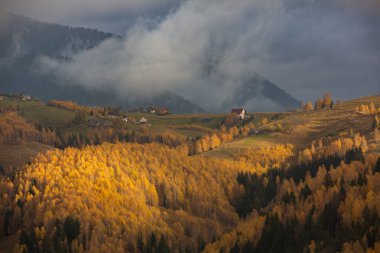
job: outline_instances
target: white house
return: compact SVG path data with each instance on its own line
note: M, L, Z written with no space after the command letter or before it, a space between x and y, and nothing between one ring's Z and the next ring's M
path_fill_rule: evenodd
M22 101L31 100L31 97L27 95L23 95L21 99Z
M156 112L156 108L153 106L149 106L146 110L148 113L155 114Z
M235 114L239 115L240 119L244 119L246 117L247 111L243 108L235 108L237 109L232 109L231 112L231 114Z
M123 118L124 123L125 122L128 122L128 117L127 116Z
M142 117L139 122L139 124L144 124L148 123L148 120L144 117Z

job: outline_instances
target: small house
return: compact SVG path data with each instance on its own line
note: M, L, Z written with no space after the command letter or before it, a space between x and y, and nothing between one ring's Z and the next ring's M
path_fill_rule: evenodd
M158 115L163 116L168 114L169 112L167 108L165 107L161 108L160 108L157 113Z
M146 110L148 113L155 114L156 112L156 108L153 106L149 106Z
M232 109L231 112L231 114L235 114L239 116L241 120L245 119L247 115L247 113L245 109L243 108L235 108L237 109Z
M139 124L144 124L148 123L148 120L144 117L143 117L139 120Z
M24 101L31 100L31 97L27 95L22 95L21 100Z

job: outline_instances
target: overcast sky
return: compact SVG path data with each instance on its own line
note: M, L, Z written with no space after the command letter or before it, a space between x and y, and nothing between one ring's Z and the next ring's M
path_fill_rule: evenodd
M125 40L121 42L110 41L91 51L75 56L72 64L60 67L60 71L66 75L91 83L97 80L114 82L126 89L131 89L136 86L150 88L153 82L156 89L167 88L188 92L201 91L204 84L199 66L201 62L209 61L216 63L215 74L208 82L215 82L216 87L227 92L239 78L250 72L257 72L301 100L315 99L325 91L331 91L335 97L346 99L380 92L380 0L198 0L58 0L0 0L3 4L0 8L40 20L69 25L93 27L125 36ZM106 68L111 67L109 76L97 76L97 70ZM90 66L93 71L83 77L83 66ZM57 67L57 63L44 58L46 64ZM211 94L201 92L206 99ZM193 96L202 96L196 92Z

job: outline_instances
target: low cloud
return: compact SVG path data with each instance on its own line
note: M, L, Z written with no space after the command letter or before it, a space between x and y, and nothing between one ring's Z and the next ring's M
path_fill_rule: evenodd
M361 9L362 11L371 12L375 12L380 13L380 1L376 0L363 0L359 1L355 0L339 0L339 3L342 4L346 7L356 9L354 10Z
M274 28L275 22L261 16L280 12L282 1L255 2L249 1L227 1L190 1L183 4L177 11L170 14L153 29L143 23L137 25L129 30L124 41L113 39L106 41L96 48L73 55L71 61L63 63L43 57L39 60L44 69L55 72L63 78L75 80L90 88L110 88L125 94L132 94L136 96L147 96L167 90L173 91L194 101L211 110L216 110L229 99L234 90L246 78L251 78L255 73L249 65L251 60L261 51L265 50L266 32Z
M126 33L124 40L112 39L105 42L93 49L71 56L70 60L64 62L42 57L38 61L41 69L54 72L60 77L77 82L91 89L112 89L121 95L150 96L165 90L173 91L195 102L208 110L216 110L232 99L231 96L240 84L258 73L268 78L300 99L313 99L328 90L344 98L358 95L349 91L360 88L365 94L379 90L380 78L377 69L380 64L379 50L380 36L375 32L377 28L373 23L377 16L355 11L351 2L342 0L331 1L331 4L320 4L316 1L305 2L286 0L268 0L264 1L240 0L210 0L206 1L194 0L184 2L164 18L152 23L140 20ZM339 8L341 2L350 10Z

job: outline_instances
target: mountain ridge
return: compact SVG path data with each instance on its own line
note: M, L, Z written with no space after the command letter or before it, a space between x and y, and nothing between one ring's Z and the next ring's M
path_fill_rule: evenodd
M0 90L6 93L27 93L33 96L38 97L46 101L52 99L70 99L75 100L79 103L91 105L98 104L106 105L107 104L119 106L128 109L141 106L152 105L167 107L174 113L201 113L207 111L187 98L182 94L167 90L148 98L140 99L124 96L124 99L118 98L117 92L110 89L96 90L90 90L85 88L78 83L72 83L52 73L41 73L35 65L38 57L44 56L63 61L69 61L71 55L84 50L90 50L106 40L112 38L122 39L119 36L94 29L86 28L77 28L42 22L14 14L9 14L7 27L0 31ZM273 83L255 74L248 82L237 84L238 87L232 95L233 100L217 109L218 112L225 112L236 106L245 106L250 111L288 110L298 107L300 102Z

